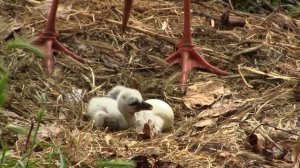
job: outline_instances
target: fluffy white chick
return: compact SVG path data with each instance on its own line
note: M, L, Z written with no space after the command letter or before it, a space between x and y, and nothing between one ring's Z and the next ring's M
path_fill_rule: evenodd
M153 109L151 110L143 110L137 113L136 114L136 126L138 129L142 129L147 122L149 121L147 120L151 120L156 130L160 132L171 129L174 123L174 113L172 109L169 104L166 103L166 102L159 99L149 99L145 101L145 102L152 105Z
M151 120L156 129L157 130L161 132L161 131L168 130L173 126L174 122L174 113L172 109L169 104L166 103L166 102L159 99L150 99L145 101L145 103L152 105L152 109L150 110L139 108L140 111L136 111L138 110L132 108L132 106L126 105L131 102L129 101L133 101L129 99L130 95L140 102L143 100L141 94L138 90L132 89L122 86L115 86L109 93L108 91L108 96L112 98L118 98L119 94L123 91L126 91L121 94L129 96L125 99L121 99L120 98L117 100L119 109L122 114L124 115L125 119L129 124L131 126L135 125L140 131L148 121L149 120ZM128 101L125 104L124 100Z
M94 122L95 127L108 127L109 129L116 130L123 130L128 128L128 125L124 117L120 112L118 109L118 106L116 100L106 97L94 97L89 101L88 106L87 114Z
M129 88L122 88L117 95L117 102L119 111L122 113L129 127L136 126L136 113L138 113L143 110L151 110L153 106L143 100L141 93L138 90Z
M122 90L127 89L127 87L119 85L118 85L114 87L107 93L107 97L109 97L113 99L117 99L117 98L119 94Z

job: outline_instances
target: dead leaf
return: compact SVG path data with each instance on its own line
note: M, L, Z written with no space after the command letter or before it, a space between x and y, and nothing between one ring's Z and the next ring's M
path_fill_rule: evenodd
M216 103L209 109L203 111L197 116L200 118L211 117L215 117L226 114L227 113L231 112L244 105L246 103L240 100L238 100L224 99Z
M152 166L148 160L148 158L146 156L142 155L138 155L134 156L130 159L136 162L136 168L152 168Z
M138 139L150 139L154 138L157 133L157 132L154 125L153 124L151 120L148 120L148 122L144 124L143 130L140 134L139 132Z
M192 109L196 107L198 105L202 106L206 105L210 105L214 103L216 99L217 99L223 96L228 95L231 93L228 89L225 89L222 82L218 81L209 81L207 82L200 82L193 85L187 88L187 92L185 96L183 98L184 103L188 108Z
M61 129L59 125L55 123L56 124L48 125L41 125L38 131L37 139L38 138L40 140L48 140L51 136L51 138L55 137L59 134L60 134L62 130Z
M266 140L265 139L262 135L257 133L252 133L254 134L250 134L248 137L248 141L249 143L252 147L254 151L254 152L258 153L262 152L265 147Z
M210 118L206 119L202 119L192 126L199 128L208 126L212 126L215 125L218 120L218 118Z

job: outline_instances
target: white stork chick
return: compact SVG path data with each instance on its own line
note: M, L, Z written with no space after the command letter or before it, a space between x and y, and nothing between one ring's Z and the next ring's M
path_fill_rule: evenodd
M127 88L128 87L126 87L119 85L114 87L107 93L107 97L109 97L116 100L118 96L121 91Z
M122 91L118 91L113 89L112 91L120 92L117 94L117 102L119 111L122 113L129 127L136 126L136 113L138 113L143 110L151 110L152 108L152 106L144 101L143 100L141 93L138 90L124 87L124 88L119 89Z
M172 109L170 106L170 105L163 101L158 99L149 99L144 102L151 104L153 108L152 110L145 110L141 111L138 113L136 113L136 125L138 129L142 129L147 122L149 121L147 120L151 120L156 130L160 132L171 129L174 123L174 114Z
M112 98L117 97L118 106L121 113L122 113L129 124L131 126L135 125L140 131L148 121L149 120L151 120L156 129L157 130L161 132L162 131L170 129L173 126L174 122L174 114L172 109L169 104L161 100L157 99L150 99L145 101L145 103L149 104L154 108L150 109L152 110L139 108L140 111L131 108L132 106L128 105L133 101L129 98L131 95L131 99L135 99L134 98L140 102L142 102L142 97L140 92L134 89L127 88L123 86L115 86L109 93L108 91L108 96ZM119 96L121 93L124 98L122 99L121 100ZM125 97L124 96L125 95L127 95L127 98ZM138 103L134 104L138 105Z
M91 99L88 105L88 110L87 115L93 119L96 128L99 127L107 127L113 130L123 130L128 128L134 126L136 122L135 113L144 110L148 110L153 109L151 105L144 102L142 97L139 91L121 86L115 86L108 94L109 97L95 97ZM112 98L118 99L116 100Z
M107 127L112 130L123 130L128 128L128 125L124 117L120 112L118 109L116 100L106 97L94 97L89 101L88 105L88 109L86 115L87 115L94 121L94 125L96 128L103 127Z

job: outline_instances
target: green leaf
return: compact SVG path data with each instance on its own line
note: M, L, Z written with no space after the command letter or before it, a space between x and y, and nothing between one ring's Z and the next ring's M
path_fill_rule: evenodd
M6 88L8 80L8 74L4 68L0 65L0 77L1 75L0 82L0 107L2 107L7 98L6 93Z
M16 48L26 49L27 50L33 53L37 56L40 57L44 57L44 53L41 49L36 46L32 44L27 40L26 40L15 34L13 39L9 41L7 46L8 46L9 49Z
M60 150L58 149L60 160L59 164L60 162L60 168L65 168L66 166L66 158Z
M2 149L2 152L0 152L0 158L1 156L0 161L0 167L2 167L4 163L4 162L9 155L11 154L9 150L8 152L8 148L6 144L2 142L1 138L0 140Z
M97 164L97 166L101 167L105 168L103 167L112 168L134 168L136 166L135 162L130 160L126 161L118 160L112 160L108 161L99 161Z
M16 134L26 135L28 133L27 129L23 128L23 127L11 124L9 124L5 126L5 128L12 132Z

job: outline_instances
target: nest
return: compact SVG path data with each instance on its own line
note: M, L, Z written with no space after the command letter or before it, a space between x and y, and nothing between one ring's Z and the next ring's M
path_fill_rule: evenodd
M231 15L246 19L247 23L244 28L222 26L214 17L222 15L226 7L213 1L192 4L193 14L192 19L193 41L200 53L212 64L231 73L227 76L220 76L193 69L189 79L189 86L204 81L221 81L232 93L223 98L238 100L244 103L225 115L218 116L218 122L212 126L198 127L199 115L203 110L211 109L210 105L197 107L190 109L185 106L178 85L179 67L170 65L164 61L164 58L174 52L177 40L181 37L183 24L182 11L183 2L138 0L134 2L127 33L123 34L120 30L123 3L118 0L101 0L77 1L73 0L61 2L58 10L56 27L60 34L59 41L88 61L88 65L82 65L60 53L56 55L54 74L48 75L41 65L41 59L24 50L7 50L5 42L1 41L1 55L5 55L1 61L6 65L10 75L8 87L8 100L4 109L17 115L19 119L10 119L11 116L4 115L0 119L1 126L8 124L18 124L29 128L30 122L36 122L36 117L42 108L46 111L42 124L46 127L59 129L59 133L52 135L50 142L56 144L68 160L71 166L95 165L97 161L105 159L127 159L135 155L157 155L160 160L173 162L185 167L248 167L274 163L282 167L291 167L292 163L270 161L264 157L257 159L247 140L252 130L264 122L277 127L299 134L299 95L299 86L300 20L275 12L267 16L232 11ZM109 132L105 130L93 130L91 121L84 121L83 117L88 100L94 96L102 96L115 85L123 85L138 89L142 92L145 99L158 98L166 101L174 108L176 121L173 130L158 135L149 140L138 140L136 132L131 129L119 132ZM43 30L50 4L47 0L36 4L30 1L17 4L6 2L0 2L0 7L7 10L1 10L1 15L13 19L14 27L19 27L19 35L31 39ZM297 136L265 126L261 126L265 133L277 144L283 141L295 141ZM45 163L56 165L57 155L51 162L42 156L55 152L52 145L44 145L34 152L30 159L40 159L38 165L43 167ZM15 157L23 156L18 147L21 143L17 138L10 147ZM282 145L289 151L293 148Z

